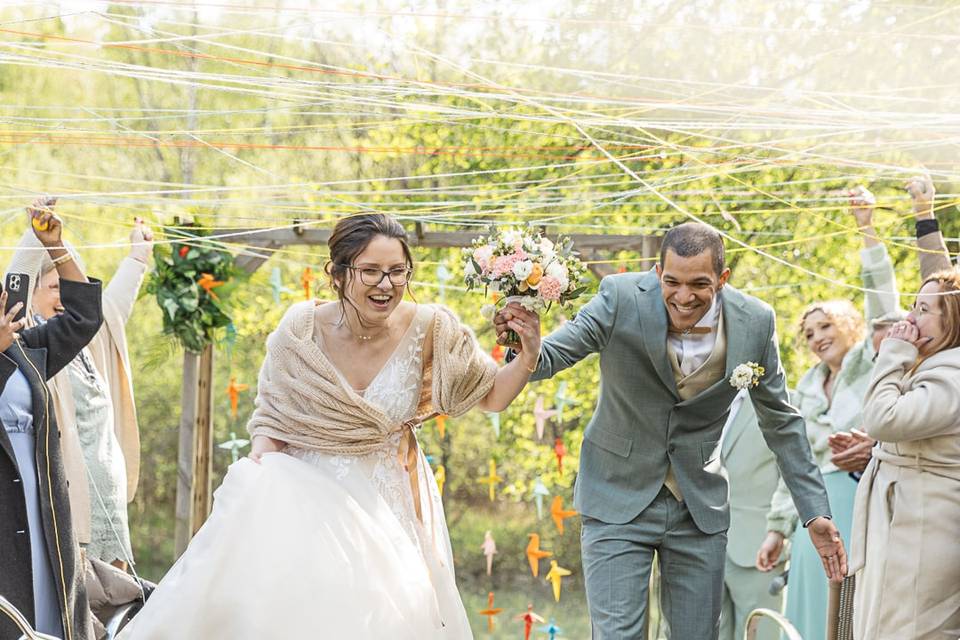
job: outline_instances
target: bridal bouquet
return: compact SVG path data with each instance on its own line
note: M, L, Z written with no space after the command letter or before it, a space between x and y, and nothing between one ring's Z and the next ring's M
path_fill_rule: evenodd
M580 295L585 289L580 283L586 268L578 258L570 238L560 238L556 244L540 234L516 229L493 230L489 236L476 238L471 247L463 249L464 275L468 290L480 286L497 294L501 303L517 302L529 310L540 312L555 303L563 306ZM495 305L485 305L481 312L490 320L496 312Z

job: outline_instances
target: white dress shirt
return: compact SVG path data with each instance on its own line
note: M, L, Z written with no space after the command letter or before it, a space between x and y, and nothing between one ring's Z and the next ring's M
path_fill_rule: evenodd
M714 297L711 307L694 327L707 327L712 330L708 333L697 334L693 333L680 334L668 332L668 340L677 356L682 374L687 377L694 372L707 361L715 345L719 323L721 307L718 294Z

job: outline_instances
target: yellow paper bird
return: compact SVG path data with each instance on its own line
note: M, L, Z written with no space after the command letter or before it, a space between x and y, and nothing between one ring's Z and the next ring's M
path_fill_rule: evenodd
M545 578L545 580L552 583L554 593L556 602L559 602L561 590L561 582L563 577L569 576L573 573L570 570L560 567L556 560L550 560L551 568Z
M434 474L435 480L437 484L441 498L443 495L446 478L445 466L439 464Z
M489 498L491 502L495 500L496 485L502 481L501 477L497 475L496 463L494 459L490 459L489 464L489 471L487 476L481 478L478 482L488 485L489 493Z
M249 385L245 384L238 384L235 377L231 377L230 383L227 388L227 392L229 396L231 408L232 417L236 418L238 414L238 405L239 393L248 389L249 389Z
M201 278L197 281L197 285L206 291L209 296L213 299L219 301L219 298L213 290L215 288L224 285L226 282L215 280L213 275L206 273L202 273Z
M550 512L553 520L560 534L563 535L564 531L564 519L575 516L579 513L574 510L563 510L563 500L561 496L555 496L551 504Z
M546 551L540 549L540 536L536 533L531 533L527 536L531 539L526 549L526 554L534 577L538 577L539 571L539 560L552 556L552 552Z

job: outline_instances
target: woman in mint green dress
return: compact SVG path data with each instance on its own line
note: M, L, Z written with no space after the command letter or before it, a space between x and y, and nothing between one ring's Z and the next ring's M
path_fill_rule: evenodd
M866 335L864 317L848 300L837 300L811 304L802 315L800 336L819 362L805 373L790 398L805 420L808 439L824 479L834 520L848 550L857 482L848 472L837 467L831 459L830 436L863 429L862 405L871 377L876 351L871 335ZM825 637L828 585L819 556L806 534L793 537L786 598L785 615L806 640L821 640ZM853 209L867 246L861 251L863 285L866 290L866 320L870 322L899 310L899 299L892 262L871 225L872 211L868 206ZM758 569L767 570L775 566L786 539L791 538L800 523L788 491L782 481L774 495L767 521L768 534L758 554ZM854 205L870 203L872 196L864 190Z

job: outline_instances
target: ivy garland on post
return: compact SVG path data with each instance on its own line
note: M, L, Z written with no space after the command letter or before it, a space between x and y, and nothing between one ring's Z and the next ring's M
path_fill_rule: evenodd
M231 323L228 303L231 286L243 272L235 266L232 254L205 241L202 232L165 228L166 236L183 239L172 243L162 243L154 246L155 270L146 287L147 292L155 295L162 312L164 333L175 337L189 352L200 353L213 341L215 331Z

